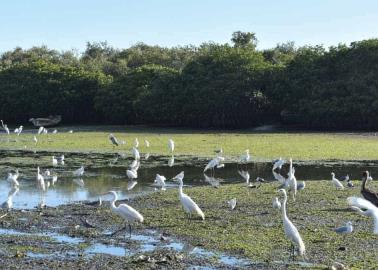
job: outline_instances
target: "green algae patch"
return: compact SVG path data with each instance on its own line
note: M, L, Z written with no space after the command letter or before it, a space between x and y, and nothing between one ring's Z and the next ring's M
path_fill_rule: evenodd
M210 250L221 251L260 263L288 262L290 242L285 237L282 222L281 211L272 208L272 199L277 196L278 183L265 183L258 189L251 189L241 184L224 185L217 189L209 187L184 188L184 192L190 196L200 207L205 214L205 220L195 219L188 219L180 204L177 189L162 191L137 199L132 204L145 216L145 226L173 235L190 243ZM348 196L359 195L359 188L336 191L330 181L307 181L305 190L298 192L295 204L289 194L288 209L288 216L298 229L306 246L306 257L304 261L315 264L330 265L336 261L355 268L363 268L378 267L378 237L372 234L373 220L361 216L349 209L346 200ZM355 230L351 235L337 235L333 229L350 220L354 223ZM237 198L237 204L235 210L230 210L226 202L233 198Z

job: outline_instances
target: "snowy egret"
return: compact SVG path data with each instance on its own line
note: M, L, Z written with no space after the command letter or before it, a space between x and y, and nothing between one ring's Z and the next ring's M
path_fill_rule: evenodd
M280 209L281 207L281 203L278 198L279 197L274 197L276 198L273 198L272 204L274 209Z
M183 181L181 177L174 178L179 182L179 198L181 203L183 207L185 212L188 213L190 219L192 214L193 213L201 217L203 221L205 219L205 215L204 214L197 204L187 195L184 193L183 192Z
M369 176L369 172L367 171L366 170L363 174L363 181L361 187L361 193L364 198L369 201L373 204L378 207L378 193L375 192L366 187L367 183L373 179Z
M374 224L373 234L378 234L378 208L373 204L369 201L365 199L356 197L348 197L347 200L348 204L350 205L352 209L358 212L359 214L373 218Z
M353 232L353 226L351 221L349 221L343 226L335 229L335 232L339 234L349 234Z
M82 176L84 174L85 170L84 171L84 166L81 166L80 168L74 171L73 170L73 175L76 176Z
M302 257L305 253L305 246L303 241L297 229L287 216L286 211L287 201L287 197L286 190L284 189L280 189L279 192L283 193L284 197L283 204L281 208L282 210L282 215L284 227L284 230L287 238L291 241L292 245L292 253L294 257L294 245L298 246L299 253Z
M250 159L249 149L246 149L244 154L240 156L239 161L239 162L244 163L248 163Z
M335 177L335 173L331 172L332 178L331 182L332 180L332 182L336 188L336 189L340 189L343 190L344 188L344 187L340 181L336 178Z
M227 202L227 203L231 210L234 210L236 206L237 203L236 198L234 198L228 201Z
M173 153L173 152L175 148L175 141L174 143L173 139L169 139L168 142L168 147L170 152Z
M110 191L106 194L109 194L113 196L112 200L111 201L111 210L116 214L120 216L127 222L129 227L130 236L131 238L131 223L137 222L142 223L143 223L144 219L142 215L136 210L132 207L126 204L119 204L117 207L115 203L118 199L117 193L114 191ZM113 235L118 232L125 229L126 227L125 225L125 227L117 231L112 234Z

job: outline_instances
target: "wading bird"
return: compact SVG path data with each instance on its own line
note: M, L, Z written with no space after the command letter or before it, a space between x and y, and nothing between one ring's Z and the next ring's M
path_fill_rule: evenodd
M119 143L117 139L113 134L109 134L109 137L108 137L113 146L113 150L115 146L119 146Z
M160 186L162 190L165 190L165 185L166 177L162 175L156 174L156 176L154 182L155 183L159 186Z
M349 234L353 232L353 226L351 221L349 221L343 226L335 229L335 232L339 234Z
M76 176L82 176L84 174L85 170L84 171L84 166L81 166L80 168L74 171L73 170L73 175Z
M292 159L291 157L289 160L290 165L289 170L287 182L289 187L290 192L292 192L293 198L294 202L296 198L297 188L297 181L295 175L295 169L293 168Z
M10 173L8 173L7 181L12 184L13 187L18 187L19 185L19 184L18 180L17 180L19 176L19 172L18 169L17 169L14 174Z
M43 191L47 190L46 189L45 182L44 178L42 174L40 174L40 169L41 168L37 167L37 183L39 188Z
M292 254L294 258L294 246L298 246L299 255L304 256L305 252L305 246L301 237L297 229L289 219L286 214L287 198L286 190L284 189L280 189L279 192L283 193L284 197L283 204L281 208L282 210L282 217L284 226L284 230L287 238L291 241L292 245Z
M378 208L373 204L367 200L366 200L362 198L354 197L348 197L347 200L348 204L350 205L352 209L356 211L360 214L369 217L373 218L374 224L373 234L378 234Z
M378 207L378 193L375 192L366 187L366 186L370 180L371 182L372 178L369 176L369 172L367 171L366 170L363 174L363 181L361 187L361 193L364 198L369 201L377 207Z
M169 139L168 142L168 147L170 152L173 153L175 146L175 141L174 143L173 139Z
M117 207L115 203L118 199L117 193L114 191L110 191L106 194L103 195L105 195L109 194L113 197L111 201L111 210L116 214L122 217L128 225L129 229L130 236L131 238L131 233L132 227L131 229L131 224L135 222L143 223L144 219L142 215L136 210L130 206L126 204L119 204ZM113 235L121 231L126 229L126 226L111 234Z
M168 159L168 165L169 167L173 167L174 165L175 159L173 155Z
M135 148L138 148L139 146L139 142L138 138L135 138L134 145Z
M138 177L137 170L133 169L130 169L126 171L126 173L129 179L136 179Z
M38 129L38 133L36 134L41 135L39 134L43 133L44 129L44 127L42 126Z
M340 181L336 178L335 177L335 173L332 172L331 174L332 176L332 180L331 180L334 185L336 188L336 189L340 189L343 190L344 188L344 187Z
M148 149L150 146L150 142L146 139L144 141L145 143L145 145Z
M249 162L250 158L249 149L246 149L244 154L239 157L239 162L243 164L243 163L246 164Z
M183 181L181 177L177 177L177 176L173 179L176 180L179 182L179 198L181 203L183 207L185 212L188 213L189 218L191 218L192 214L193 213L201 217L203 221L205 219L205 215L204 214L197 204L187 195L184 193L183 192Z
M212 170L213 176L215 172L215 167L219 168L224 166L221 166L223 161L225 160L224 157L218 156L216 157L210 161L209 162L204 169L203 173L204 172L205 172L210 169Z
M18 137L21 133L23 129L23 128L22 124L20 127L15 129L14 132L15 133L16 133Z
M249 185L250 175L248 171L240 170L238 170L239 175L245 180L247 185Z
M278 198L279 197L274 197L276 198L273 198L272 204L274 209L280 209L281 207L281 203Z
M34 135L33 140L35 144L36 145L38 141L37 137L35 136Z
M58 160L54 157L56 156L52 156L52 164L53 166L57 166L58 164Z

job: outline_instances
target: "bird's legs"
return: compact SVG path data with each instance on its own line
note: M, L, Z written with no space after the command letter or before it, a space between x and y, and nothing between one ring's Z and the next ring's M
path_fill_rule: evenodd
M126 230L127 226L126 224L125 226L117 230L110 235L111 236L113 236L122 231Z
M130 222L128 225L129 227L130 239L131 237L132 228Z

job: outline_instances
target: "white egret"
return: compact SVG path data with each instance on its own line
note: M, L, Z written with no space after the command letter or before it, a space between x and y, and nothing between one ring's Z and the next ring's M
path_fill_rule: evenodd
M73 170L73 175L76 176L82 176L83 175L85 171L84 166L81 166L80 168L74 171Z
M378 234L378 207L377 207L369 201L365 199L356 197L348 197L347 200L348 204L350 205L352 209L356 211L360 214L369 217L373 218L374 224L373 234Z
M203 173L204 172L205 172L210 169L212 169L212 170L214 174L214 168L220 166L225 159L224 157L219 156L209 161L209 162L204 169Z
M53 175L52 178L52 185L53 185L57 182L58 178L58 176L57 175Z
M135 138L134 145L135 148L138 148L139 146L139 142L138 138Z
M110 191L106 194L109 194L113 196L113 198L111 201L111 210L116 214L120 216L127 222L129 227L130 236L131 238L131 223L137 222L142 223L143 223L144 219L142 215L136 210L132 207L124 203L125 204L119 204L117 207L115 203L118 199L117 193L114 191ZM125 227L117 231L112 234L113 235L118 232L125 229L126 227L125 225Z
M278 182L279 180L279 183L283 185L284 184L286 183L286 178L281 175L282 174L277 173L274 171L272 171L274 177Z
M287 201L287 197L286 190L284 189L280 189L279 192L283 193L284 197L283 204L281 208L282 210L282 216L284 228L285 233L287 238L291 241L292 245L292 253L294 257L294 245L298 246L299 254L304 257L305 251L305 246L303 241L297 229L287 216L286 211Z
M174 178L179 182L179 198L181 203L183 207L185 212L188 213L190 219L192 214L193 213L201 217L203 221L205 219L205 215L204 214L197 204L187 195L184 193L183 192L183 181L181 177Z
M344 188L344 187L340 181L336 178L335 177L335 173L332 172L331 174L332 176L332 180L331 180L334 185L336 188L336 189L340 189L343 190Z
M44 178L42 174L40 174L40 169L41 168L37 167L37 179L36 177L38 186L42 191L45 191L46 189L45 182Z
M148 149L150 146L150 142L146 139L144 139L145 145Z
M244 154L240 156L239 160L241 163L245 163L249 162L250 158L249 149L246 149Z
M170 152L173 153L173 152L175 148L175 141L174 143L173 139L169 139L168 142L168 147Z
M250 175L248 171L240 170L238 170L239 175L245 180L247 185L249 185Z
M276 198L273 198L272 204L274 209L280 209L281 207L281 203L278 198L279 197L274 197Z
M109 135L108 137L113 146L114 149L114 146L119 146L119 143L117 139L113 134L109 134Z
M56 133L58 132L56 128L52 133L54 134L58 134Z
M34 135L33 140L35 144L36 145L38 141L37 137L35 136Z
M0 120L1 124L3 128L4 130L5 128L5 126L3 120Z
M56 157L56 158L59 164L60 163L62 165L64 165L65 156L63 155L59 156L61 157Z
M43 130L44 135L45 134L49 133L48 132L48 131L45 127Z
M272 171L273 169L273 171L278 168L279 169L281 170L283 165L285 164L285 160L284 160L280 157L279 159L272 161L274 162L273 167Z
M378 207L378 193L375 192L371 190L365 185L369 184L367 183L373 179L370 176L368 170L363 173L363 178L361 188L361 193L364 198L372 203L376 206Z
M133 189L137 184L138 182L134 180L132 180L128 182L127 186L127 190L129 191Z
M4 125L4 129L8 135L10 134L9 127L8 129L7 125Z
M173 178L172 179L172 180L179 181L181 181L179 180L183 181L184 175L184 171L182 171Z
M335 229L335 232L339 234L349 234L353 232L353 226L351 221L349 221L343 226Z
M234 210L236 206L237 203L236 198L234 198L228 201L227 202L227 203L231 210Z
M140 154L137 148L133 147L132 149L132 153L135 160L140 160Z
M138 178L137 170L133 169L130 169L126 171L126 173L129 179L134 179Z
M14 132L15 133L16 133L18 137L21 133L23 129L23 128L22 124L20 127L15 129Z
M52 156L52 164L53 166L57 166L58 164L58 160L54 157L56 156Z
M44 130L44 127L42 126L38 129L38 133L36 134L40 135Z
M165 185L166 177L162 175L156 174L156 176L154 182L155 183L163 189L165 189Z
M13 187L18 187L19 185L19 184L18 180L17 180L19 176L19 173L18 168L14 174L10 173L8 173L7 181L12 184Z
M297 190L297 181L295 175L295 169L293 167L292 160L290 157L289 161L290 165L289 170L287 182L290 189L289 190L294 193L292 193L293 197L294 202L295 201Z

